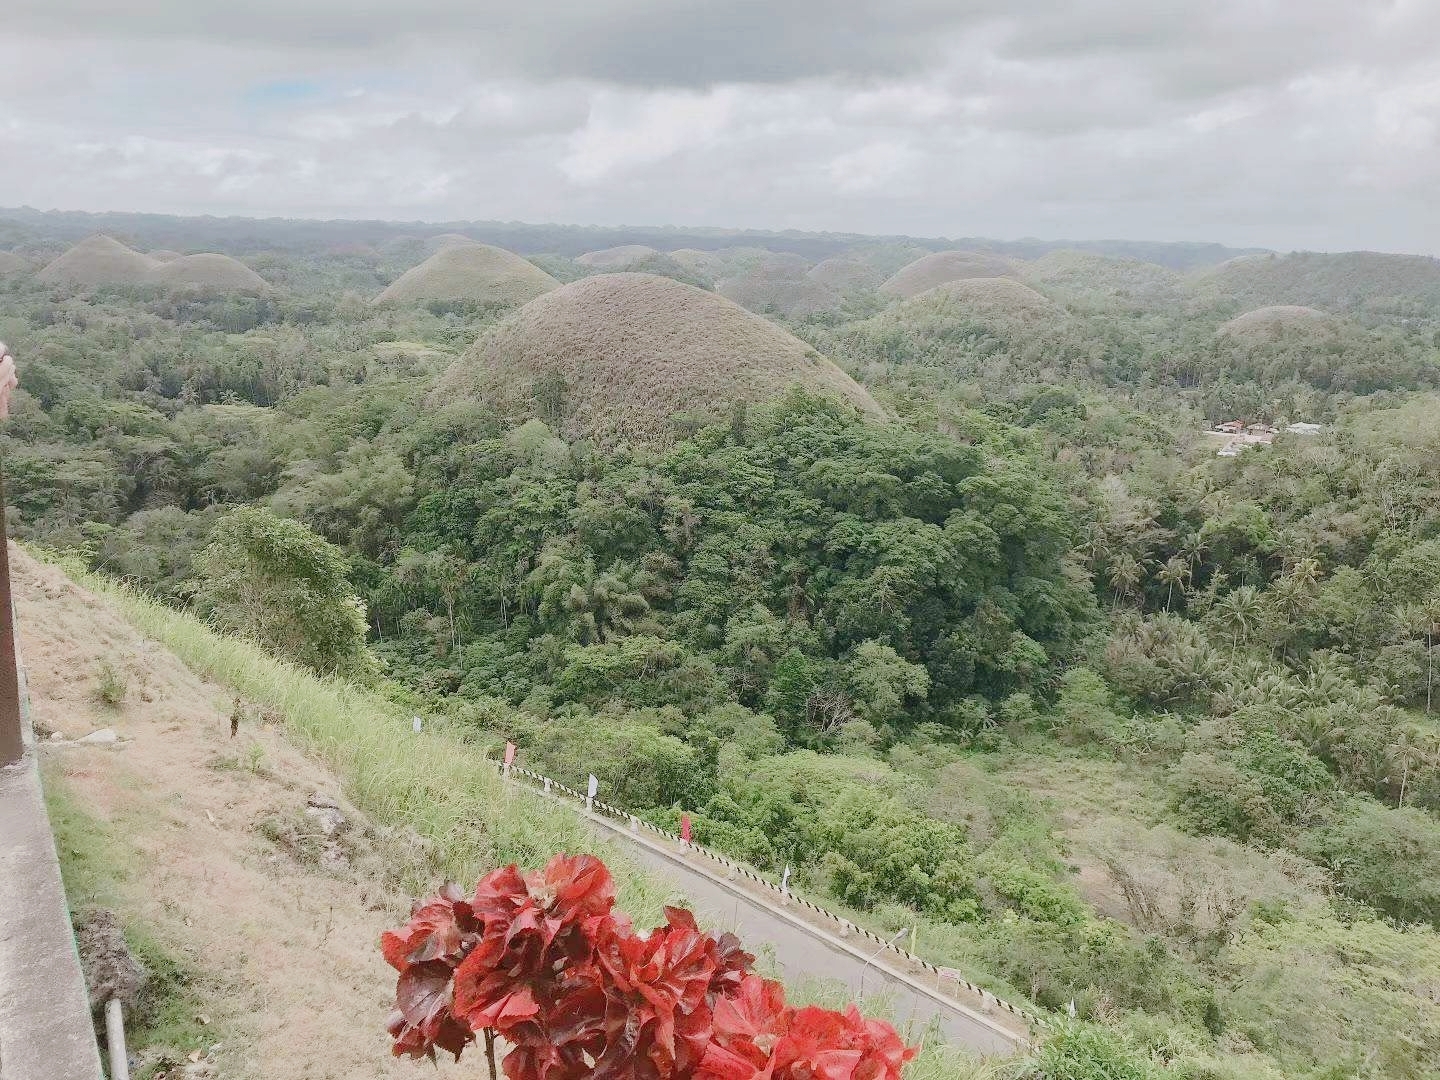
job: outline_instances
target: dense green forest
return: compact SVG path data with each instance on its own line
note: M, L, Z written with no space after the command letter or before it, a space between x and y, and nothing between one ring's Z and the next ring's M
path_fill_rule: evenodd
M670 438L641 446L565 442L546 413L507 429L482 402L433 395L438 378L502 312L455 302L376 308L366 300L406 264L303 247L248 258L277 288L264 296L47 286L19 274L0 279L0 335L21 358L21 388L0 440L12 529L316 667L362 679L483 745L513 739L527 760L572 783L596 772L610 800L663 821L691 813L697 838L772 872L793 865L800 887L888 929L917 926L919 951L1007 994L1099 1023L1159 1076L1416 1078L1440 1074L1440 310L1393 275L1372 290L1350 286L1368 263L1337 263L1310 296L1315 256L1273 296L1258 272L1227 293L1223 268L1179 277L1162 298L1079 271L1048 291L1054 317L1022 318L863 298L788 328L860 380L893 416L885 425L799 392L707 425L679 416ZM1287 328L1248 337L1216 330L1256 303L1329 303L1323 333ZM1221 457L1205 427L1230 418L1279 426L1273 442ZM537 262L563 281L583 274L559 244Z

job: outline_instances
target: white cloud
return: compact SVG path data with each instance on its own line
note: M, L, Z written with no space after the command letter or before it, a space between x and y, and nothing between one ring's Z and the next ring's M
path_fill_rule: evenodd
M1304 7L1247 0L1077 0L1022 7L993 0L678 4L671 0L598 0L585 7L545 0L498 21L494 5L445 0L366 5L256 0L240 9L207 0L11 0L0 55L0 204L181 212L673 223L957 235L1182 238L1266 245L1440 251L1440 3L1315 0Z

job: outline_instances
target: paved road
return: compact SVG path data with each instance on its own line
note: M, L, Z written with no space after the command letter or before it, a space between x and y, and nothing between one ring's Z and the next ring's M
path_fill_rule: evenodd
M941 997L928 995L894 972L883 959L865 963L873 949L865 950L862 943L850 946L827 932L801 924L737 883L732 883L691 862L662 843L632 833L606 818L591 818L602 832L627 840L638 861L689 899L706 925L734 929L751 949L769 945L785 979L811 978L841 982L858 998L863 983L865 994L888 997L898 1026L914 1040L932 1025L951 1043L961 1045L986 1056L1015 1053L1023 1039L995 1021Z

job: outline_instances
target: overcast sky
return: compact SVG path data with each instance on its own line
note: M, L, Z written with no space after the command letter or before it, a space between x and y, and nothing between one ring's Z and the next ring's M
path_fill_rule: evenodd
M0 205L223 214L746 226L954 236L1185 239L1282 248L1373 249L1440 254L1440 0L523 0L4 0L0 44Z

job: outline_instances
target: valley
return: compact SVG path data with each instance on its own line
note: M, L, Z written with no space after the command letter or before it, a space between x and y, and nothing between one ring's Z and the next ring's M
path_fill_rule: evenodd
M550 227L257 224L249 233L202 219L55 221L18 214L0 223L0 330L22 371L0 441L12 535L111 598L96 602L49 567L26 563L22 624L39 721L107 726L91 686L102 660L132 672L118 751L47 749L58 797L128 835L180 891L208 895L216 865L237 876L247 910L281 904L288 936L314 945L361 1001L389 994L383 962L364 943L439 882L596 843L572 818L528 815L498 798L492 764L510 741L528 766L579 789L594 774L606 801L750 865L886 938L906 930L918 955L1047 1018L1055 1031L1034 1053L1113 1061L1124 1078L1420 1080L1440 1069L1440 701L1440 262L1409 256L1038 246L821 235L606 233ZM369 818L363 899L321 867L297 865L283 826L314 788ZM218 941L209 915L156 888L134 911L187 954L215 952L227 995L279 995L270 965ZM257 1076L390 1075L381 1018L345 1061L292 1061L261 1010L232 1022ZM908 1077L1041 1075L1038 1056L984 1063L931 1047ZM641 918L658 916L664 880L614 850L624 901ZM1270 437L1218 456L1213 427L1263 425ZM110 614L84 625L107 602L180 659L155 654ZM219 829L214 867L195 836Z

